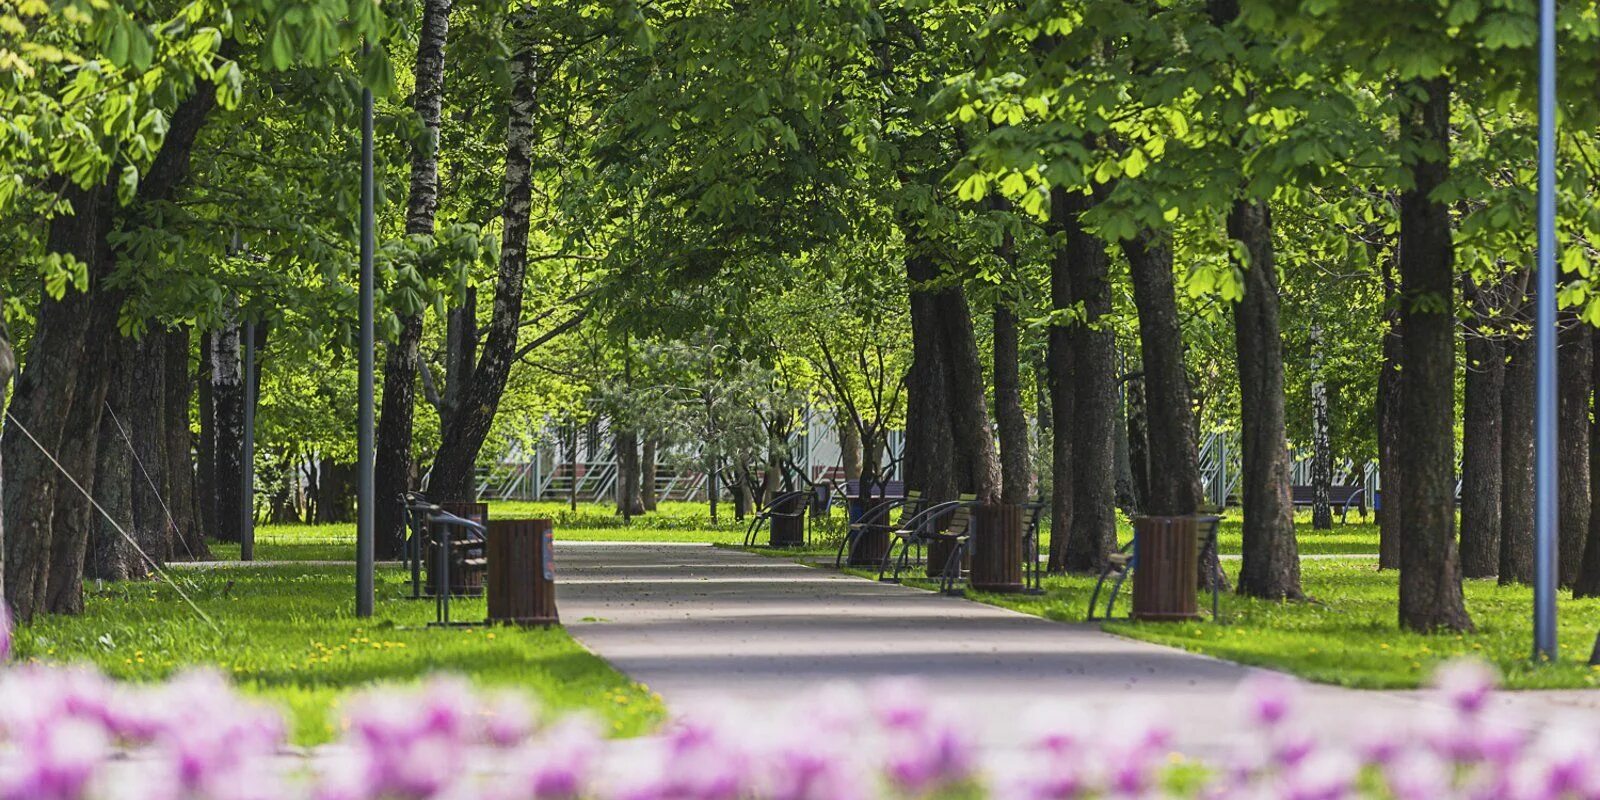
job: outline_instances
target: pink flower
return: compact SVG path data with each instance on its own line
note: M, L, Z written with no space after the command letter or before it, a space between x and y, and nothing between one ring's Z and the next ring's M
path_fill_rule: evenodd
M1481 661L1463 659L1453 661L1440 668L1435 674L1433 682L1435 689L1454 709L1463 714L1475 714L1483 708L1498 681L1493 669Z
M1300 689L1293 679L1279 673L1260 671L1253 673L1239 685L1238 693L1248 721L1265 728L1273 728L1289 717L1293 710Z

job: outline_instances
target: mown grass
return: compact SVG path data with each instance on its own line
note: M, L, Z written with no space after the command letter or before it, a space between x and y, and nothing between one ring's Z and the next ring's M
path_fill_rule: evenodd
M1302 560L1302 585L1311 600L1304 602L1272 602L1225 593L1220 600L1224 624L1108 622L1104 627L1110 632L1247 664L1281 669L1315 681L1361 688L1411 688L1423 684L1439 663L1458 657L1477 657L1497 665L1509 688L1584 688L1600 686L1600 671L1585 665L1600 624L1600 599L1573 600L1564 596L1559 603L1559 637L1562 659L1554 665L1531 662L1531 589L1524 586L1499 586L1494 580L1468 580L1464 587L1468 609L1477 627L1476 633L1427 635L1400 631L1397 624L1398 575L1394 570L1377 571L1375 559ZM968 592L973 599L1061 621L1083 622L1095 580L1082 576L1046 577L1044 596L1004 595ZM1132 587L1125 586L1119 600L1119 613L1126 614ZM1208 608L1209 596L1203 596L1201 605Z
M426 628L434 613L433 601L410 601L403 571L389 566L378 571L376 616L363 620L353 616L354 572L340 567L283 565L270 567L173 568L172 577L216 625L209 625L179 597L173 586L151 581L91 586L84 615L45 617L17 630L17 658L28 661L93 663L115 678L131 681L156 681L186 667L214 666L229 674L244 691L280 704L289 714L295 743L313 745L334 738L336 718L331 712L350 693L381 683L411 683L437 671L462 674L481 686L520 689L550 709L592 711L614 735L631 736L652 730L665 716L661 700L583 648L563 630L503 627L452 629ZM451 605L455 619L480 619L486 614L482 599L461 599Z

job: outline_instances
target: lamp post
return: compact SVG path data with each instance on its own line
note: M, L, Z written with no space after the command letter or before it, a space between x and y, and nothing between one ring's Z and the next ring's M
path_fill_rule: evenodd
M1536 486L1534 618L1534 659L1554 661L1557 657L1556 608L1557 554L1557 413L1555 209L1554 171L1555 167L1556 83L1555 0L1540 0L1539 9L1538 190L1536 314L1535 480Z
M356 611L357 617L370 617L374 609L374 333L374 292L373 261L375 246L373 139L373 95L369 86L362 89L362 107L359 323L358 456L358 489ZM368 52L369 46L364 44L363 53Z

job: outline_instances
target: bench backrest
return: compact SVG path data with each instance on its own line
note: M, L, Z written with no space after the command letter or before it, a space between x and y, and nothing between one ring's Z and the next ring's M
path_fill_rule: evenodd
M881 485L883 499L899 499L907 496L904 481L890 480ZM853 499L860 498L862 494L862 480L845 480L844 487L844 495L848 498ZM874 497L879 496L879 484L875 482L869 482L867 488L870 495Z
M968 532L972 520L971 505L976 499L976 494L963 493L957 497L962 504L951 513L946 531L953 534L963 534Z
M1363 487L1348 485L1331 485L1329 489L1329 504L1342 505L1348 503L1354 497L1363 491ZM1307 505L1315 502L1315 487L1306 485L1291 486L1292 499L1296 505Z

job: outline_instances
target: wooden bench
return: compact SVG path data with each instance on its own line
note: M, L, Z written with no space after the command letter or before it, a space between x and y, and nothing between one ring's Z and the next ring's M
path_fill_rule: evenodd
M1336 485L1329 486L1328 502L1331 509L1338 514L1341 524L1345 522L1349 510L1354 506L1359 509L1364 520L1367 514L1367 493L1364 486ZM1311 507L1315 505L1315 487L1307 485L1291 486L1292 500L1294 507Z

